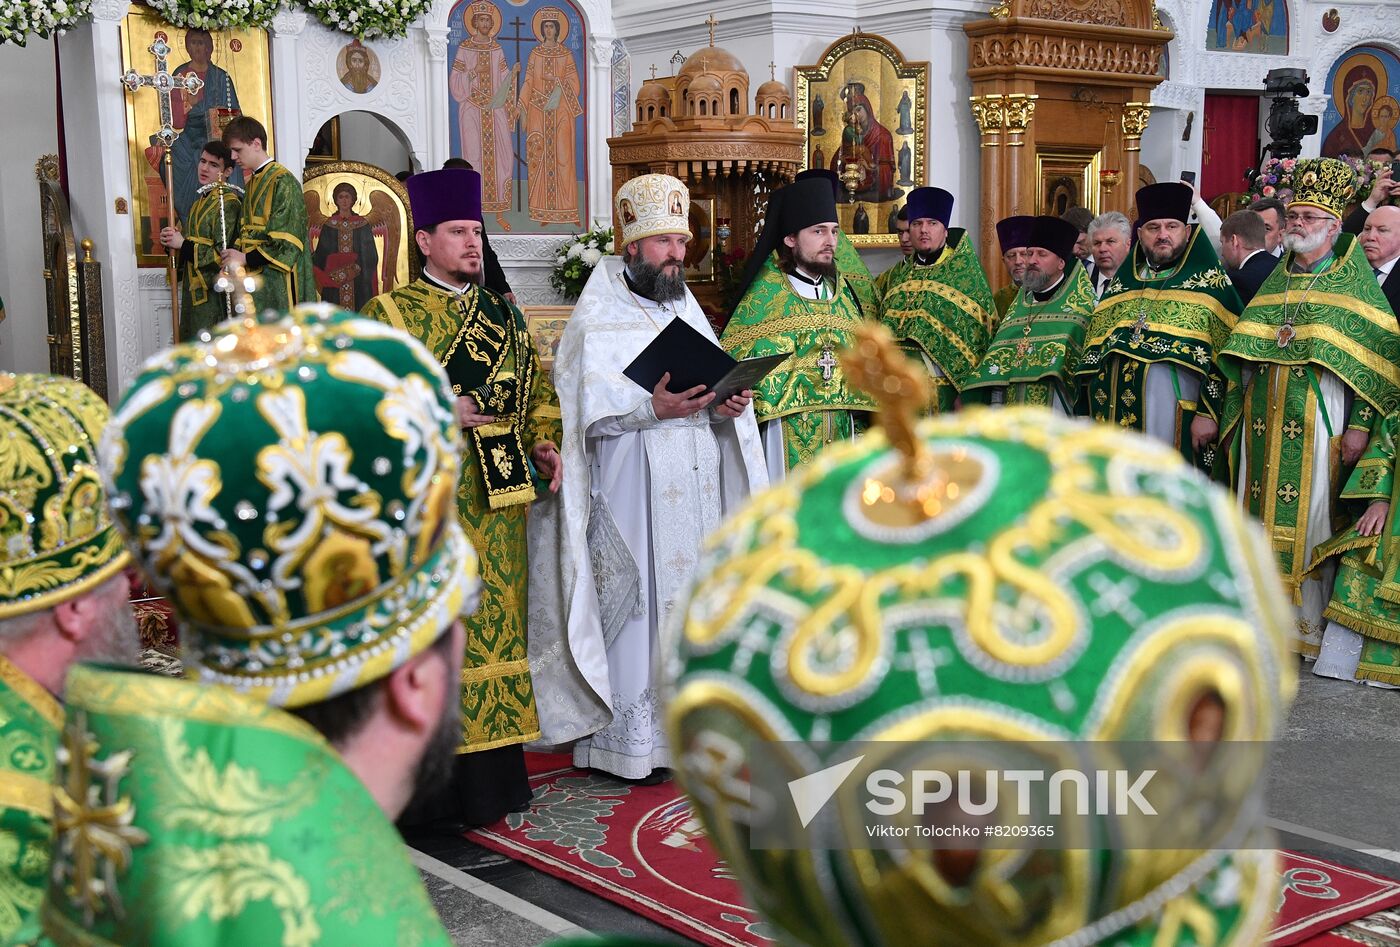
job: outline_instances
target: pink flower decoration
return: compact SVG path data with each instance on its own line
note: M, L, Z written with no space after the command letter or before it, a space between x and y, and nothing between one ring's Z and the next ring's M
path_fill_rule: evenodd
M1266 197L1272 197L1276 193L1276 189L1272 186L1265 186L1262 191L1263 195Z

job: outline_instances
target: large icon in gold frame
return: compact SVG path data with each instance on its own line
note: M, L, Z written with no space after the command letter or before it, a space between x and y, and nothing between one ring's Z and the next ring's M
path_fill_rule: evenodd
M1037 177L1039 184L1034 213L1057 216L1074 206L1084 207L1097 216L1100 212L1100 185L1102 156L1100 151L1092 149L1055 148L1039 151L1036 156Z
M827 48L816 65L795 68L796 124L806 133L804 168L821 167L835 171L843 179L838 210L842 227L856 246L898 246L895 215L910 190L925 183L929 63L906 61L894 44L875 34L857 32L841 38Z
M374 295L402 287L418 277L421 269L418 254L414 252L414 232L407 190L394 176L376 166L355 162L332 162L307 165L303 188L308 217L313 269L319 298L348 310L359 311Z
M224 124L241 113L258 119L268 130L267 151L275 155L271 92L269 37L260 28L212 31L173 27L147 6L133 3L120 26L123 72L130 69L147 76L155 72L155 58L148 48L159 36L173 49L166 63L174 76L194 71L203 80L203 87L194 94L179 89L171 93L174 127L181 132L172 151L176 217L185 216L198 191L197 164L205 142L221 136ZM125 95L133 225L139 266L164 266L168 257L158 241L159 230L169 222L162 149L153 137L161 125L156 91L144 89ZM245 182L236 168L230 182L240 186Z

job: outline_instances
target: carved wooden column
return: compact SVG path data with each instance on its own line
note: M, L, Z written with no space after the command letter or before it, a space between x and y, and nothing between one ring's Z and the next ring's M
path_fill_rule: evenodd
M1005 98L1005 112L1006 148L1020 150L1008 153L1003 188L1011 197L1008 214L1031 213L1036 204L1036 183L1033 179L1034 165L1034 148L1030 149L1031 158L1028 169L1025 154L1026 137L1035 112L1037 95L1024 93L1010 93Z
M1147 102L1129 102L1124 105L1120 121L1123 145L1122 173L1126 182L1131 183L1121 199L1125 204L1124 210L1131 206L1134 200L1134 189L1131 182L1138 181L1141 145L1141 139L1148 125L1151 113L1151 105Z
M1001 135L1004 123L1003 95L993 93L988 95L970 97L971 109L981 135L981 218L978 233L979 247L984 270L989 274L1000 273L1003 268L995 265L1000 258L995 232L995 222L1005 216L1002 205L1002 150Z
M1062 193L1067 185L1072 201L1093 211L1128 208L1138 173L1138 152L1149 109L1146 103L1158 82L1161 53L1173 34L1161 27L1151 0L1003 0L990 11L990 17L963 25L969 40L968 75L972 82L975 115L994 96L1000 103L998 146L989 148L983 116L977 116L983 136L982 162L983 221L981 255L993 286L1006 281L991 228L997 219L1015 213L1035 214L1050 211L1051 183ZM1105 175L1117 171L1120 184L1105 189Z

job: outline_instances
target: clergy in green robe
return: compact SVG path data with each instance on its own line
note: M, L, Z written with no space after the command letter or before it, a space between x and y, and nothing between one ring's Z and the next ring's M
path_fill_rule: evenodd
M442 804L454 809L433 815L479 825L493 821L529 799L522 745L541 736L526 653L527 580L526 517L537 490L536 471L557 491L560 473L557 445L561 437L558 399L519 309L482 285L480 178L475 170L445 169L416 175L408 181L418 245L426 259L423 276L407 286L373 298L364 314L404 330L420 340L447 371L468 442L457 496L459 518L481 559L482 605L467 623L467 650L461 692L464 729L456 797Z
M215 293L213 287L221 267L221 251L234 246L242 209L242 189L228 184L227 179L234 166L231 150L221 141L213 140L206 143L197 164L198 192L181 231L169 226L160 232L161 244L179 253L181 297L180 341L188 340L232 315L225 295Z
M1216 360L1243 306L1218 257L1206 236L1188 222L1193 191L1183 183L1166 183L1139 188L1136 199L1140 217L1139 239L1100 300L1088 330L1080 372L1087 384L1087 413L1096 420L1139 431L1176 446L1188 461L1209 472L1226 459L1216 448L1228 398L1238 394L1228 389Z
M309 245L309 224L301 184L289 170L272 159L266 151L266 130L257 120L245 115L234 119L225 129L223 139L248 176L235 247L222 253L222 262L242 264L251 273L261 277L261 284L254 293L254 302L258 308L284 310L300 302L314 301L318 298Z
M998 320L1004 317L1018 296L1025 267L1023 256L1035 217L1028 215L1016 215L997 221L996 230L1004 264L1011 282L994 292L994 302Z
M1356 518L1352 526L1314 549L1309 571L1314 571L1331 558L1337 570L1330 600L1322 615L1326 622L1314 673L1321 676L1395 686L1400 685L1400 526L1395 517L1400 508L1400 478L1396 477L1397 447L1400 440L1400 415L1389 414L1378 423L1367 449L1338 497L1342 504L1350 506Z
M1342 216L1355 191L1355 173L1338 159L1308 159L1297 164L1295 194L1285 217L1285 254L1281 265L1267 278L1241 316L1222 353L1221 364L1242 391L1242 403L1221 429L1239 431L1238 492L1243 503L1267 527L1285 583L1299 608L1297 649L1308 659L1318 655L1324 629L1323 613L1332 594L1332 561L1308 573L1315 548L1333 534L1335 505L1347 471L1362 455L1377 420L1400 406L1400 329L1357 239L1340 231Z
M960 380L964 400L1009 405L1039 405L1068 416L1075 414L1078 380L1075 373L1082 354L1083 338L1094 309L1093 289L1085 269L1078 264L1073 252L1077 233L1074 226L1054 216L1033 217L1024 228L1026 245L1022 253L1020 292L1002 320L976 371Z
M423 346L402 331L318 304L218 325L209 341L178 345L136 377L114 414L101 451L102 481L111 485L114 514L152 588L171 600L180 627L186 681L94 664L73 668L55 782L53 867L42 913L44 930L56 944L165 946L450 944L393 821L414 796L442 785L460 735L458 688L465 637L461 620L476 608L476 559L453 504L463 451L447 376Z
M868 267L845 231L840 229L838 221L835 263L854 296L864 318L873 319L878 317L880 293ZM826 181L831 188L834 202L839 202L843 187L835 172L826 168L812 168L798 172L794 182L813 179Z
M970 237L961 228L948 229L954 198L946 189L923 187L911 191L907 205L914 251L910 258L895 265L886 275L886 288L881 303L881 318L906 353L928 371L932 387L931 410L942 413L953 409L957 396L955 380L970 375L977 368L997 318L993 296Z
M852 344L852 332L865 321L857 292L842 270L837 250L838 228L836 206L826 182L806 178L771 194L764 227L751 257L746 288L719 341L726 351L736 359L790 353L790 358L762 380L753 395L770 478L775 482L835 441L852 439L864 423L864 413L874 406L868 397L848 385L837 355Z
M106 495L97 472L96 444L110 417L107 405L82 383L52 376L0 374L0 444L4 445L5 464L0 465L0 505L6 541L0 545L0 771L0 944L28 944L39 936L39 909L48 880L53 836L52 784L63 712L61 704L65 676L73 662L86 659L135 661L138 639L124 569L130 558L107 510Z

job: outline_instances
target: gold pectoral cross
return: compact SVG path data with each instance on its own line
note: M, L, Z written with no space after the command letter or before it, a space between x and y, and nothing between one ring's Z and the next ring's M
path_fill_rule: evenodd
M1024 329L1022 339L1018 341L1016 349L1016 354L1018 358L1024 358L1028 356L1033 349L1033 344L1030 340L1031 327L1028 324Z

